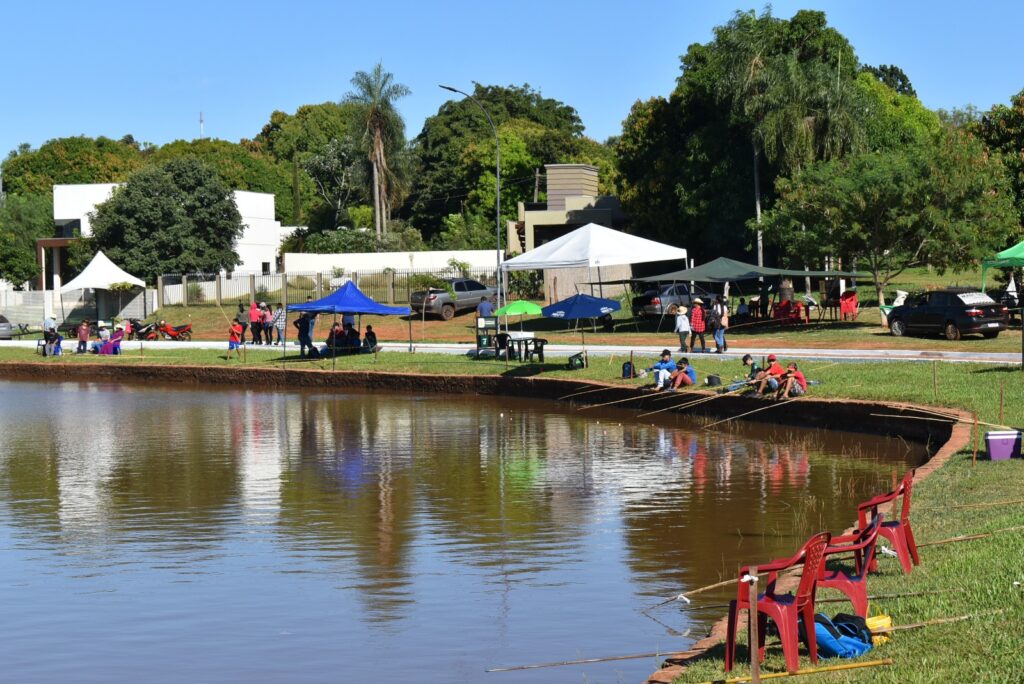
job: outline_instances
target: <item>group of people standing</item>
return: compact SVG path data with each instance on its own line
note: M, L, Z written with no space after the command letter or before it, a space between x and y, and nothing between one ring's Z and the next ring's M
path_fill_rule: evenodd
M680 351L685 353L696 352L695 342L699 339L701 346L701 353L708 353L704 333L711 332L716 347L715 354L729 350L725 335L729 325L729 307L719 294L709 308L705 308L703 300L699 297L692 299L692 309L682 306L677 309L674 329L680 340Z
M264 302L258 302L252 301L247 313L243 304L239 303L236 321L240 324L242 329L239 342L244 339L246 328L250 331L252 344L261 345L282 344L284 340L286 313L282 303L278 303L273 310ZM273 339L276 332L276 341Z

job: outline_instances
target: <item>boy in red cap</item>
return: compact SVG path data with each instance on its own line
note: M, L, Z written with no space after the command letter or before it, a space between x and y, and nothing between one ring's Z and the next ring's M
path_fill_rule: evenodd
M758 392L765 395L769 392L778 392L782 379L787 371L777 362L777 358L774 354L770 354L767 358L768 365L761 377L758 387Z

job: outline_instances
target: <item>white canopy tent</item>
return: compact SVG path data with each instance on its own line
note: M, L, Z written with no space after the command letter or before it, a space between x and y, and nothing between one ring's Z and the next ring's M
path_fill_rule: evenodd
M506 271L564 268L599 267L682 259L687 259L687 250L632 235L591 223L503 263L501 268Z
M61 293L79 289L109 289L112 285L120 283L128 283L140 287L145 287L144 281L124 271L110 260L103 252L99 251L85 269L75 278L60 288Z

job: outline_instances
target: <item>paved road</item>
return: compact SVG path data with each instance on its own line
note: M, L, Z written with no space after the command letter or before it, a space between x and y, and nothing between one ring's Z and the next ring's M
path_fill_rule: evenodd
M1017 364L1021 362L1021 353L917 350L864 350L749 347L751 348L732 348L722 357L739 359L748 352L756 358L772 353L786 359L848 361L902 361L922 362L933 361L1002 364ZM660 346L635 346L587 345L586 350L589 355L628 355L630 351L644 355L656 355L664 348ZM145 342L145 350L180 349L226 349L226 342L206 341L178 342L169 341ZM464 355L475 351L474 345L448 343L413 343L414 350L422 352ZM558 345L550 344L545 347L545 355L561 358L582 351L581 345ZM8 346L34 348L37 341L0 341L0 349ZM249 353L280 353L281 348L277 346L264 347L248 345ZM409 343L383 343L384 351L408 351ZM141 343L136 341L127 341L122 344L124 349L138 349ZM297 352L297 344L289 343L287 347L290 353ZM690 357L699 358L701 353L691 354Z

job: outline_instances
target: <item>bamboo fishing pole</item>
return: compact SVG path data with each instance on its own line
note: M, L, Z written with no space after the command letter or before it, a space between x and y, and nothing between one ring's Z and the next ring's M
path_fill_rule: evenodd
M920 543L915 545L919 548L942 545L987 538L996 534L1024 530L1024 526L1016 526L1012 527L999 529L988 532L965 535L961 535L941 540Z
M812 668L799 669L792 673L787 672L765 673L760 674L760 679L772 679L806 675L819 673L836 672L855 669L890 665L894 663L893 659L887 658L882 660L848 663ZM699 684L741 684L753 681L751 676L742 676L721 680L706 681Z
M979 425L1007 430L1011 430L1015 428L1009 426L979 421L969 421L953 418L946 418L915 416L909 416L897 414L877 414L873 413L869 415L876 417L892 418L941 422L949 424L953 424L960 423L974 425Z
M714 426L729 421L739 419L758 412L790 403L794 402L798 398L793 398L785 400L778 401L763 407L758 408L732 417L717 421L703 427L702 429L709 429Z
M649 398L650 394L640 394L642 395L629 397L598 404L595 404L579 407L575 410L579 411L622 403L630 401L643 400Z
M590 389L584 391L572 393L558 398L559 402L560 401L587 394L596 392L609 390L616 389L615 387L600 387L596 388Z
M951 593L960 589L940 589L938 590L931 590L914 592L883 594L873 595L867 597L868 601L906 598L938 594ZM835 598L815 599L815 604L848 602L849 598L844 596ZM722 604L700 605L701 610L717 610L729 608L730 603L722 603Z
M979 617L1002 614L1005 610L1001 609L996 610L945 618L941 618L903 625L899 625L872 630L872 634L885 634L896 631L911 629L915 629L923 627L960 622Z
M682 659L691 658L704 653L707 649L694 649L689 651L680 652L676 651L643 653L582 659L551 662L486 669L487 673L498 672L519 671L526 670L606 662L647 658L673 657L673 659Z
M713 400L733 393L745 388L745 386L708 397L704 397L691 401L685 401L660 409L640 414L636 417L643 417L656 414L674 409L683 409L706 403Z
M689 597L715 589L727 586L738 582L739 578L733 578L725 580L675 595L645 609L640 612L646 612L675 601L680 600L690 603ZM757 576L767 576L768 573L761 573Z

